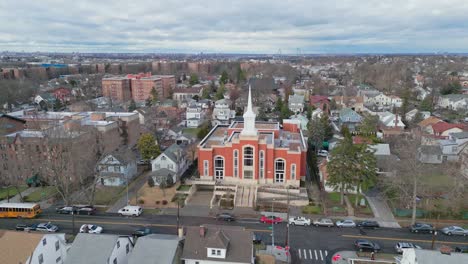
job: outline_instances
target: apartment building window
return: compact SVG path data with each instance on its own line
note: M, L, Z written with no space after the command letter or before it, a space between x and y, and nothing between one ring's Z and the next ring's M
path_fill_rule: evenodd
M204 176L208 176L209 174L209 165L208 160L204 160Z
M292 164L291 167L291 179L294 180L296 179L296 164Z
M260 151L259 156L259 173L260 171L259 175L262 180L264 177L264 162L265 164L264 157L264 151Z
M117 248L120 248L120 241L117 241Z
M43 246L45 246L47 243L46 239L44 238L42 241Z
M234 150L234 155L233 153L234 161L233 163L234 167L234 177L236 177L237 179L238 175L238 150Z
M56 251L58 251L60 247L59 241L56 241L55 243L55 247Z
M129 244L127 244L126 247L126 254L130 253L129 252Z
M43 264L44 262L43 254L41 254L38 256L38 260L39 264Z

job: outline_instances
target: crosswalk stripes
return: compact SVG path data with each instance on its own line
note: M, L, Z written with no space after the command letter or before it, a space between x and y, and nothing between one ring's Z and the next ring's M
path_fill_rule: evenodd
M327 250L313 249L299 249L297 250L299 258L299 259L310 260L321 260L321 261L325 260L326 256L328 255L328 251Z

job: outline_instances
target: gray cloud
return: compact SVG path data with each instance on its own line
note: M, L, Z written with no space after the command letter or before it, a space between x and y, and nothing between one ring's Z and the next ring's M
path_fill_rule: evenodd
M159 52L163 51L275 53L279 48L284 52L295 52L298 47L304 52L427 52L434 51L467 52L468 18L468 0L401 0L387 1L365 0L294 1L238 0L225 1L213 0L147 1L143 0L125 1L67 1L49 0L37 1L15 0L2 0L0 4L0 50L103 52Z

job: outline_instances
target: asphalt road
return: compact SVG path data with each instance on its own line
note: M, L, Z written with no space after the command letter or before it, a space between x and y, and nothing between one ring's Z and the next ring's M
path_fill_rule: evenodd
M290 226L289 241L293 263L325 263L325 256L337 249L353 249L353 241L362 237L379 243L385 253L394 253L394 245L398 242L412 242L426 248L431 248L432 234L414 234L405 229L397 229L383 228L375 230L365 230L366 234L362 236L357 228L335 228ZM71 215L62 215L51 212L46 212L36 219L0 219L0 229L13 229L17 223L26 223L51 222L59 226L61 232L72 233L77 232L82 224L95 224L103 227L105 233L128 235L138 228L149 226L155 233L176 234L176 216L168 215L143 215L139 217L122 217L111 214L101 214L90 216L75 215L74 228ZM180 226L189 225L194 226L204 224L239 225L260 235L265 243L272 244L270 225L259 223L256 219L240 219L231 223L218 221L210 217L180 217ZM440 234L436 236L435 247L446 245L454 247L458 245L468 245L468 237L456 236L451 237ZM275 240L275 245L286 245L286 224L282 223L274 226Z

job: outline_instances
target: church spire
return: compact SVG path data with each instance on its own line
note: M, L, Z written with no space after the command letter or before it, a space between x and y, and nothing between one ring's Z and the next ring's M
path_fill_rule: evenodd
M255 123L256 115L253 111L252 105L251 92L251 88L249 84L249 86L248 103L246 112L245 112L243 116L244 120L244 127L241 133L241 135L251 136L255 136L257 135L257 131L255 127Z

